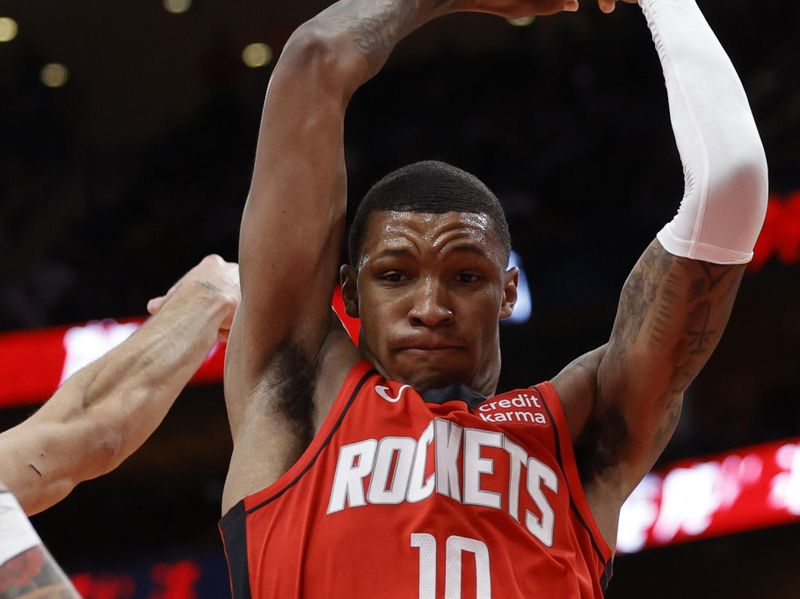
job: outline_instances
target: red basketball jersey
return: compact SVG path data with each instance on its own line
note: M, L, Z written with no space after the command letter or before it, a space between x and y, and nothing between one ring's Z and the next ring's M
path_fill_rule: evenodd
M235 598L428 599L601 598L610 572L612 552L600 534L583 493L563 413L555 389L548 383L487 398L462 384L425 392L382 378L366 361L351 370L323 426L299 461L274 484L238 503L220 522Z

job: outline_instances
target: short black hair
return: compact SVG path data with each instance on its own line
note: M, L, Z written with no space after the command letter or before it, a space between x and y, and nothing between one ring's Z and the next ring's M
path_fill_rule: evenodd
M397 211L440 214L448 212L458 212L484 214L489 217L507 260L511 250L510 234L506 218L500 202L487 186L475 176L449 164L438 161L422 161L398 169L388 174L371 187L360 204L350 228L348 249L350 265L357 265L370 214L376 211Z

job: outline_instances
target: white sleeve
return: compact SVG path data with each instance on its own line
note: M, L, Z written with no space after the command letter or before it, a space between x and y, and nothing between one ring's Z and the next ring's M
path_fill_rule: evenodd
M721 264L742 264L752 260L752 251L766 215L768 188L767 165L763 148L744 89L730 60L694 0L639 0L652 34L663 69L668 93L671 121L684 169L685 189L683 200L676 217L659 232L657 238L665 249L674 255Z
M9 560L36 546L41 545L41 541L17 500L12 493L5 491L0 491L0 566L4 565Z

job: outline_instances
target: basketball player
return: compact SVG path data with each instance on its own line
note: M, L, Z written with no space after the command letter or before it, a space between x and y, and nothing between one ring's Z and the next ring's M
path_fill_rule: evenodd
M218 337L225 339L239 299L238 267L215 256L209 256L187 273L165 295L148 302L148 310L154 315L130 338L69 378L46 404L32 416L17 426L0 434L0 479L7 487L0 483L0 599L15 597L78 597L69 582L49 555L25 516L44 510L61 500L79 483L111 471L142 445L160 423L178 395L201 364Z
M641 0L664 71L673 126L685 170L686 190L676 218L661 230L634 267L622 291L618 313L608 343L580 357L547 383L496 395L500 364L498 321L510 317L516 297L517 270L506 268L510 249L508 227L497 199L477 178L444 163L424 162L402 168L379 181L363 199L350 232L349 264L340 270L347 312L362 319L358 350L328 309L345 218L344 116L352 94L379 71L400 39L429 20L456 11L488 12L508 18L578 10L575 0L341 0L294 32L272 76L265 104L253 180L242 221L239 259L243 298L232 327L225 382L234 449L223 497L222 529L235 598L438 598L601 597L609 576L620 507L662 451L676 427L684 393L718 343L766 212L766 159L744 91L732 65L693 0ZM600 0L605 13L614 10L614 0Z

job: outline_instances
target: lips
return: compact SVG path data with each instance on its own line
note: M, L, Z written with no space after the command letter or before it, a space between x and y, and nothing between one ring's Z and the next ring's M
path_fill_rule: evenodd
M427 353L429 354L446 353L461 351L462 348L458 347L426 347L422 348L418 347L411 347L409 348L404 348L398 351L409 353Z
M400 352L431 353L431 354L461 351L465 349L465 346L459 344L436 341L415 341L402 343L397 345L395 351Z

